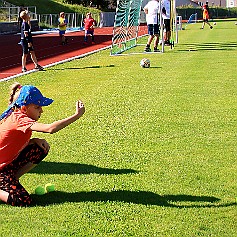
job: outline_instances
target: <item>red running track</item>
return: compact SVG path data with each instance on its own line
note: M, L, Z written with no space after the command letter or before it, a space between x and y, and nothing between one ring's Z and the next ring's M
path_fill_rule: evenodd
M57 33L52 33L36 35L33 35L34 46L39 65L46 67L55 63L82 55L91 52L111 46L112 32L113 28L109 27L99 28L95 29L95 38L96 44L92 45L90 39L87 45L83 45L84 39L84 31L72 32L68 32L66 35L68 39L68 45L60 45L60 39ZM0 60L0 80L7 79L23 73L21 73L21 62L22 50L21 45L18 44L20 40L20 34L16 34L14 35L1 35L0 38L1 57ZM27 67L28 71L33 70L34 65L28 55L27 62Z
M55 64L59 62L65 61L71 58L79 57L108 47L111 45L112 39L113 27L106 27L102 28L95 28L95 40L96 44L92 45L90 39L87 45L83 45L84 39L84 31L72 32L65 33L68 39L68 45L60 45L60 39L57 33L53 33L34 35L33 36L34 45L35 51L39 64L44 67L48 67ZM14 35L0 35L0 58L0 80L7 80L15 77L19 75L22 75L21 70L21 62L22 50L21 45L18 44L20 40L20 34L16 34ZM32 72L34 65L31 60L29 55L27 61L27 73ZM145 34L146 27L141 26L139 31L139 35Z

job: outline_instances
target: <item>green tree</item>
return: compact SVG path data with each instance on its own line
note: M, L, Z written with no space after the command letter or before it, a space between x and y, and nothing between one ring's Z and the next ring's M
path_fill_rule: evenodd
M81 5L80 4L86 7L90 6L92 6L90 5L95 6L100 9L107 9L109 4L112 1L108 0L64 0L68 3L77 4Z

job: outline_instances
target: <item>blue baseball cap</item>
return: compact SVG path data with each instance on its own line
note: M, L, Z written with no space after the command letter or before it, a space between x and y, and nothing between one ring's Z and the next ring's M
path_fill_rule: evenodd
M42 94L35 86L30 85L26 85L21 87L20 93L16 101L14 102L16 106L21 106L31 104L33 104L41 106L46 106L50 105L53 101L54 100L44 97Z
M44 97L40 91L34 86L30 85L26 85L21 87L19 96L18 97L12 104L10 104L6 111L5 110L1 116L0 115L0 120L10 115L14 109L14 107L20 107L24 105L34 104L37 105L42 106L46 106L50 105L53 101L52 99Z

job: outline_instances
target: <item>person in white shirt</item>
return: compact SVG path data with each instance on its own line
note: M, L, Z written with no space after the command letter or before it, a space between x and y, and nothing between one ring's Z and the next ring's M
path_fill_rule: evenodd
M159 6L159 0L151 0L145 5L144 10L144 11L146 15L146 19L148 30L149 37L148 38L147 44L144 51L146 52L150 52L151 50L150 46L154 38L154 52L158 52L159 51L157 47L159 42L160 29L159 28L159 17L158 15L160 11Z
M170 45L171 30L170 21L170 0L163 0L162 3L162 16L164 20L164 29L165 29L164 33L164 37L165 45Z

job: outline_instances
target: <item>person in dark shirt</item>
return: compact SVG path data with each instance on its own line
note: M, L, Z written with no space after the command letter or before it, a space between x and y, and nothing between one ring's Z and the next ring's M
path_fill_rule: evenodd
M32 37L31 30L30 26L28 22L30 22L30 17L27 11L23 11L19 14L22 19L23 20L21 28L21 39L20 43L22 47L23 51L22 58L22 72L26 72L27 71L26 66L26 60L29 53L30 53L31 57L32 60L35 66L35 69L39 70L43 70L43 67L39 65L36 57L33 45L33 41Z
M22 22L23 22L22 18L20 16L21 12L24 11L25 11L25 9L23 5L21 6L20 7L18 17L18 23L19 31L21 31Z

